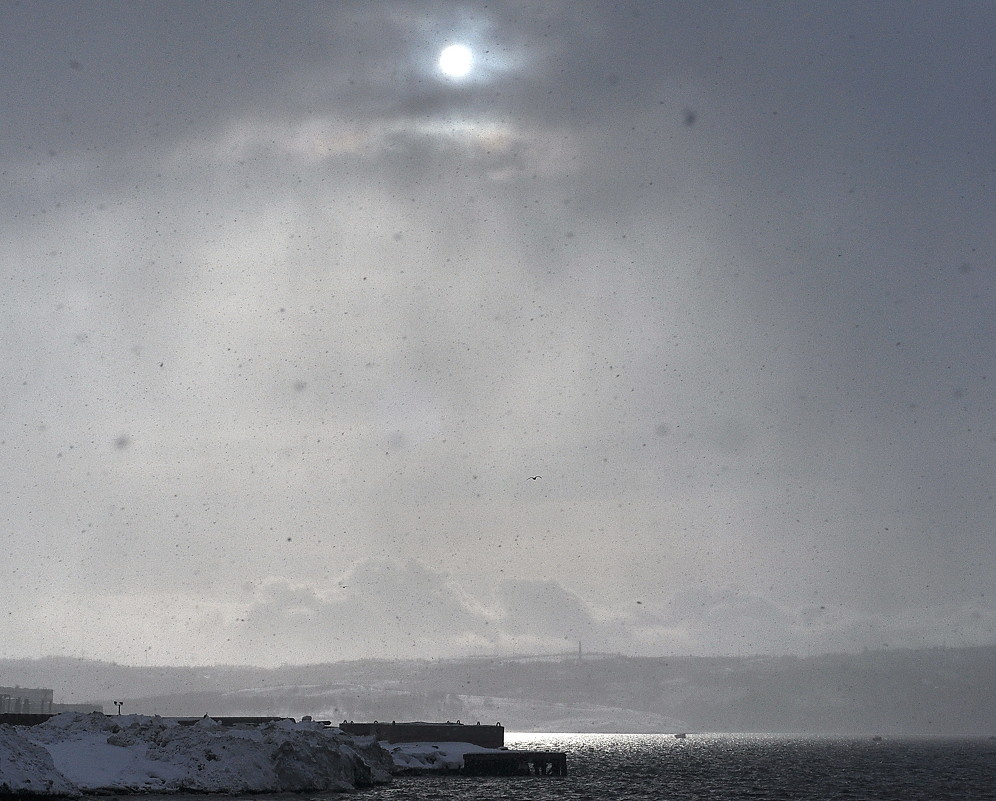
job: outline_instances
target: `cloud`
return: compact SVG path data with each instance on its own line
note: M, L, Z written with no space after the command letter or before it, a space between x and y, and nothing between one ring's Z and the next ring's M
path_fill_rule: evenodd
M468 653L489 644L491 620L443 574L429 569L418 562L385 559L360 561L327 586L314 587L275 576L261 585L243 617L233 624L233 631L241 631L240 646L252 650L254 659L262 659L267 663L311 661L336 661L373 655L383 658L416 658L428 653L443 657Z
M586 605L579 597L567 591L555 581L510 580L500 583L497 592L498 603L501 610L503 627L506 633L513 637L525 635L536 640L565 640L569 643L582 639L591 632L594 622Z
M778 605L756 593L731 586L670 593L657 600L632 598L614 607L596 603L596 596L572 592L553 580L514 579L471 588L468 583L417 559L362 559L323 583L274 575L259 583L247 581L239 590L210 598L203 592L174 587L167 593L150 586L141 594L121 594L106 589L98 576L85 591L68 585L58 593L35 587L32 604L15 603L7 609L8 626L26 633L4 651L11 657L58 653L108 659L134 664L195 665L220 664L309 664L364 658L423 659L479 655L552 654L582 650L640 656L786 654L814 654L868 649L982 645L991 642L996 630L996 613L984 598L909 610L902 616L866 611L836 602L794 609Z
M669 647L678 653L685 651L714 654L778 653L781 649L790 652L802 645L794 633L792 617L771 601L757 594L732 587L720 588L701 587L684 591L671 597L666 604L647 610L646 616L636 622L643 631L643 636L669 637Z

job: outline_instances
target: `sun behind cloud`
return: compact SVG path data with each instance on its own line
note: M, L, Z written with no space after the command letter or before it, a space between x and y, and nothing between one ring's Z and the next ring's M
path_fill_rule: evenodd
M448 46L441 51L438 62L438 67L446 76L456 78L466 77L473 67L474 59L473 53L467 46L460 44L454 44Z

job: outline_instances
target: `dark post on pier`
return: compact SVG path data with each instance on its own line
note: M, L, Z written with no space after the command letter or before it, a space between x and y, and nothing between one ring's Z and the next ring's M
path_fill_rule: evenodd
M516 775L567 776L567 762L565 753L548 751L511 751L470 753L464 754L464 774L471 775L509 776Z

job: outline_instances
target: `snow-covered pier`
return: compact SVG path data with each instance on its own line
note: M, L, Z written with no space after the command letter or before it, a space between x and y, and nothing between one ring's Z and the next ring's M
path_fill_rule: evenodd
M504 745L504 727L499 723L492 725L478 723L474 724L431 722L418 721L412 722L363 722L343 721L338 728L347 733L360 736L374 736L378 741L390 743L453 742L467 743L485 748L501 749Z

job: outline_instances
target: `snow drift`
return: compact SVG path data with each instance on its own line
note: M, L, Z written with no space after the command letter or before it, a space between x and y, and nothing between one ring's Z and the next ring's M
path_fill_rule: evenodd
M397 773L453 772L461 770L464 766L464 755L468 753L484 753L501 750L487 748L468 743L454 742L439 742L405 743L393 744L382 742L381 746L389 752Z

